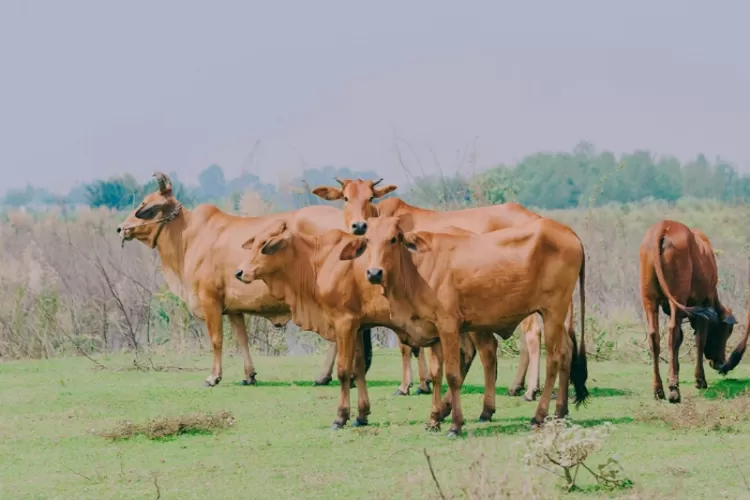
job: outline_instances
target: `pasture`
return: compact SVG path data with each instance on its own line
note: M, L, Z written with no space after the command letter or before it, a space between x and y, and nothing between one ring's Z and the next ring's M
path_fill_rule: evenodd
M259 387L240 387L241 365L235 356L227 361L226 383L210 390L200 387L203 372L210 365L208 356L153 357L153 367L182 367L183 371L145 371L133 369L131 356L97 356L104 369L83 358L1 363L0 455L2 459L1 498L238 498L440 498L422 449L429 453L437 479L447 498L502 498L535 492L542 497L588 498L605 494L581 474L582 491L563 495L551 473L523 466L520 459L534 404L506 396L507 381L515 368L515 360L500 360L497 411L493 423L476 423L481 406L481 370L474 366L464 387L467 435L454 441L424 430L430 396L394 397L400 363L397 349L377 349L369 377L373 409L369 428L330 430L339 387L311 387L310 378L323 360L318 356L258 357ZM708 391L692 388L692 371L685 362L681 381L684 403L680 406L652 400L648 364L596 361L590 365L592 398L588 407L571 411L572 421L588 427L611 421L617 428L588 461L594 466L615 455L634 487L606 494L626 498L748 498L750 492L742 477L750 473L745 457L750 441L750 399L741 392L750 384L748 365L741 364L730 380L708 371ZM198 411L214 412L228 409L236 420L233 426L215 433L195 433L153 440L140 436L113 442L95 433L112 429L121 419L139 422L158 417L176 417ZM715 398L723 390L730 399Z
M725 379L707 367L708 391L694 389L693 372L695 349L689 326L681 351L680 383L684 399L681 405L655 402L651 390L651 366L638 290L638 246L647 227L658 219L673 218L706 231L717 251L722 300L733 308L739 324L729 342L731 349L746 325L747 285L747 208L681 199L676 205L644 204L540 213L570 225L581 237L587 250L587 340L591 397L589 406L571 410L570 420L592 430L609 421L618 428L585 463L595 468L615 456L633 487L605 491L583 472L577 479L578 491L563 493L560 480L548 472L522 463L535 404L505 395L518 363L517 337L501 343L497 385L497 411L492 422L479 425L483 374L477 358L462 391L467 435L454 441L423 430L430 408L430 396L393 397L400 374L400 359L391 338L382 328L374 331L375 355L368 379L372 408L369 428L330 431L339 395L338 385L311 387L323 361L324 343L312 332L301 332L293 324L279 330L256 318L247 318L259 387L241 387L241 362L226 322L224 376L220 386L207 390L200 385L210 369L210 347L203 327L165 286L155 253L139 243L121 247L114 230L124 214L84 209L71 216L10 213L0 224L0 400L0 498L230 498L249 493L255 498L334 498L354 495L369 498L440 498L439 483L445 498L590 497L605 495L627 498L750 498L744 455L748 445L750 398L744 393L750 378L747 358ZM173 425L199 411L213 412L229 410L233 424L222 430L199 430L153 440L143 435L112 441L98 434L112 431L122 419L138 425L164 417ZM424 450L432 462L433 479Z

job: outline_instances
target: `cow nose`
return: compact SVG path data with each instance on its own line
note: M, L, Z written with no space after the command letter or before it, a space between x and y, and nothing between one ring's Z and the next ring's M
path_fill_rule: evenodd
M383 273L383 269L367 269L366 276L369 282L373 284L380 284L382 281Z
M241 279L243 275L243 271L240 269L241 270L237 270L234 275L238 280L242 280Z
M116 230L118 234L122 231L122 227L120 226L119 225L116 229Z
M360 236L365 234L367 230L367 223L363 221L360 221L352 223L351 227L352 231L353 234L356 235Z

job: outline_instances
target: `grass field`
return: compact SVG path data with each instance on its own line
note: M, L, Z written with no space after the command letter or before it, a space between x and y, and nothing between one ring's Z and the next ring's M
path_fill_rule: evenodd
M132 370L132 359L122 355L96 358L108 368L101 370L85 357L0 363L0 498L215 498L439 498L423 450L430 455L438 482L447 498L510 498L532 487L544 497L592 498L606 495L585 477L582 491L564 494L552 474L522 465L520 458L535 404L505 395L517 361L500 360L498 376L498 407L493 423L476 423L481 407L481 366L475 365L463 390L467 437L453 440L423 430L430 406L430 396L393 397L401 363L396 350L377 350L368 379L373 410L368 428L330 431L337 403L338 386L312 387L310 382L322 363L319 356L257 357L260 386L242 387L239 359L226 359L223 384L211 390L200 387L210 362L207 356L153 359L156 366L181 366L183 371L144 372ZM744 477L750 470L746 458L750 443L750 405L744 391L750 372L747 360L726 380L707 370L709 389L702 394L692 386L692 363L683 361L681 373L682 406L659 404L651 398L651 366L639 363L591 362L589 370L590 405L570 412L573 421L588 427L610 420L617 428L588 463L595 465L616 455L634 487L605 494L635 498L750 498ZM122 419L140 422L161 416L176 417L200 410L212 412L227 409L237 418L233 426L215 433L195 433L154 440L142 436L113 442L95 433L111 429ZM717 391L729 396L716 398Z

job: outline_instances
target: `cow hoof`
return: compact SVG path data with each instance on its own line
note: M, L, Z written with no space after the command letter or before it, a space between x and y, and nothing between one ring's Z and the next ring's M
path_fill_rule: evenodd
M526 394L524 394L523 399L528 402L532 402L536 399L535 394L530 394L532 395Z
M447 438L449 439L453 439L457 438L460 434L460 431L453 429L451 429L446 435Z
M205 380L203 386L206 387L210 387L208 388L214 387L220 383L221 379L221 377L217 377L213 382L209 379Z
M491 422L492 418L492 414L483 412L480 416L478 420L481 423Z
M440 422L435 421L431 421L426 424L425 429L430 432L439 432L441 427L441 426Z
M256 375L258 375L254 373L250 375L247 378L242 381L242 385L247 386L253 386L257 385Z
M523 391L523 387L519 386L511 388L508 391L508 395L514 397L519 396L521 395Z
M663 390L663 388L659 388L654 391L654 396L656 400L662 400L666 399L665 394Z
M668 400L669 402L675 404L680 403L681 399L681 397L679 391L673 389L672 391L671 389L669 395Z
M420 387L418 387L415 392L415 395L430 394L431 394L431 390L429 388L425 390Z
M530 429L533 430L540 428L542 426L542 422L536 419L536 417L533 417L530 422Z
M367 420L356 418L352 424L353 427L360 427L367 426L368 424Z
M699 389L707 389L708 387L707 383L705 379L698 379L700 380L696 380L696 388Z
M329 377L325 377L327 378L318 379L313 382L314 387L315 386L325 386L329 385L333 378Z
M408 396L409 394L409 389L405 392L399 388L392 394L395 396Z
M342 429L344 426L344 424L336 421L333 422L331 429L335 431Z

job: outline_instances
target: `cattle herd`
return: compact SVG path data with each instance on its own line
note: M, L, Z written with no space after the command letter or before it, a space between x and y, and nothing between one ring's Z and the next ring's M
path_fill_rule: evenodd
M290 321L331 341L322 374L314 381L318 386L330 383L335 360L341 393L333 428L342 428L350 418L350 389L356 386L359 401L354 426L367 425L370 406L365 376L372 361L371 327L392 329L401 341L402 383L395 393L407 396L412 385L411 356L418 357L419 377L417 393L432 394L432 407L427 427L438 431L442 421L452 414L449 436L460 434L464 422L459 390L477 352L484 370L485 382L481 422L490 420L495 411L495 387L497 376L497 338L507 339L521 325L521 363L509 392L531 401L541 394L531 425L539 425L546 419L557 381L555 417L568 415L568 386L572 385L576 407L588 399L585 334L585 248L573 229L513 203L451 211L433 211L412 206L395 197L375 201L396 189L394 185L379 187L381 181L337 180L339 187L318 186L312 193L325 200L344 200L343 211L325 204L259 217L242 217L228 214L209 204L188 211L174 196L170 179L157 171L158 190L148 195L117 229L123 243L135 239L158 251L164 277L171 291L183 300L193 315L205 321L213 349L212 369L204 384L213 387L222 380L222 316L227 315L244 360L244 385L256 385L256 373L248 344L244 314L265 317L278 327ZM650 227L640 247L641 291L653 361L655 398L666 398L659 370L658 307L669 316L667 341L670 349L669 402L680 402L678 350L683 338L682 321L688 319L696 335L697 357L695 376L697 388L706 388L703 359L707 358L711 367L724 374L739 364L747 344L747 328L728 360L724 351L736 321L730 308L720 302L717 291L718 275L714 253L705 234L668 219ZM546 349L546 380L540 392L539 376L542 332ZM580 341L574 332L574 290L579 289ZM442 397L444 371L449 391Z

